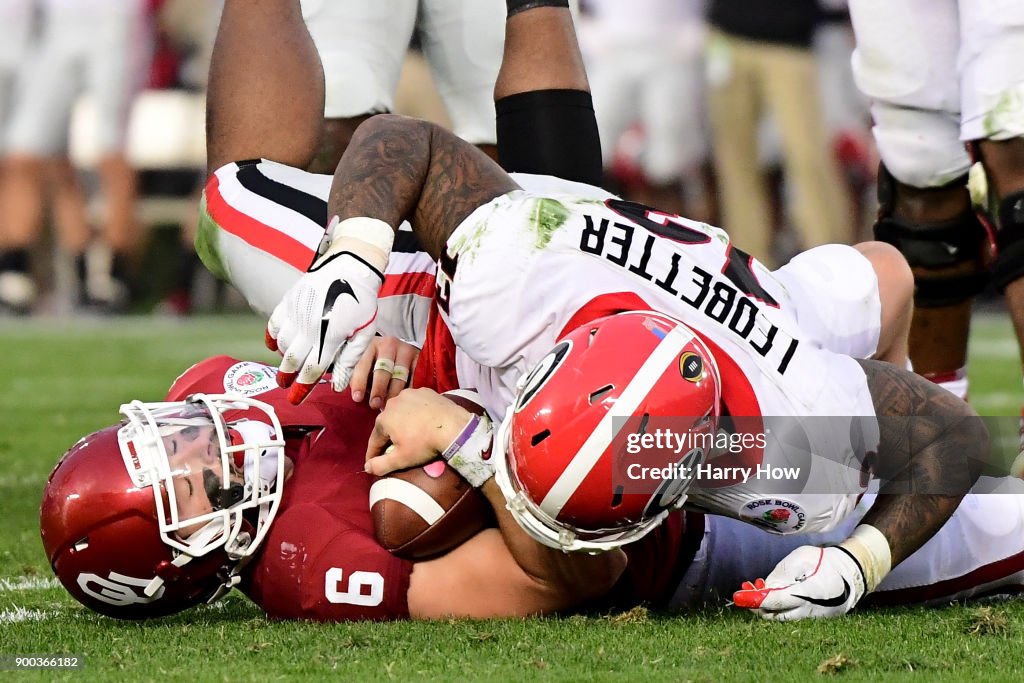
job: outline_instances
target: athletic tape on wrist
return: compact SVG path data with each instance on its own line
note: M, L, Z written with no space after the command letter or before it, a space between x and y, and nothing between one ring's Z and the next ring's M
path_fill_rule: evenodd
M395 231L390 225L381 220L367 217L353 217L340 222L336 215L328 226L318 252L318 260L342 252L348 252L360 258L372 267L383 273L387 265L395 238Z
M492 431L490 419L485 415L473 415L460 433L445 450L441 455L444 460L469 482L471 486L478 488L494 476L494 465L491 459Z
M851 536L838 545L851 554L859 563L864 574L867 592L873 591L891 570L891 549L885 536L875 527L866 524L862 524L855 528Z
M554 7L569 8L568 0L506 0L507 8L507 16L510 17L518 13L531 9L539 7Z

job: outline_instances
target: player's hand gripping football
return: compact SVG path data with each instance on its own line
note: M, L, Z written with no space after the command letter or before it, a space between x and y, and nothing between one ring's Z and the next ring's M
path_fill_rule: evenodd
M783 559L765 579L744 582L741 589L733 594L735 606L748 609L766 619L782 621L839 616L853 608L866 591L865 575L858 561L845 549L838 547L803 546L796 549Z
M333 363L332 388L338 392L347 387L355 366L373 338L378 296L394 235L390 225L373 219L354 217L327 229L332 239L327 249L287 292L270 317L266 331L266 345L282 354L278 382L281 387L290 387L288 401L299 404Z
M472 415L468 410L446 397L426 388L415 388L404 391L388 401L383 411L377 417L374 428L368 440L366 471L379 476L399 470L426 464L436 458L458 435Z

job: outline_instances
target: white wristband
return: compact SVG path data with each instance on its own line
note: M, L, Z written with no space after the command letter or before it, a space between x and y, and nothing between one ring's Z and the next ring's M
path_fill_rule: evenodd
M485 415L474 414L460 433L440 456L475 488L478 488L494 476L494 464L491 458L492 430L490 419Z
M348 252L362 259L383 274L388 262L393 245L395 234L394 229L387 223L378 219L366 217L355 217L340 221L336 215L331 221L318 250L318 260L340 252Z
M864 573L867 593L873 591L891 570L891 549L885 536L875 527L866 524L862 524L855 528L851 536L838 545L850 553L859 563Z

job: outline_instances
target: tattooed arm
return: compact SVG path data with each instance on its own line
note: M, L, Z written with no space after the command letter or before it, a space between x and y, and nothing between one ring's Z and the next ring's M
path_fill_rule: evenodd
M399 222L408 217L423 246L434 258L439 258L452 231L474 210L495 197L518 188L511 178L482 152L434 124L399 116L381 115L368 120L357 131L337 168L327 205L334 225L330 242L305 273L292 285L270 316L265 333L266 346L282 355L278 376L278 385L289 388L288 401L298 405L313 389L332 364L331 386L336 392L346 389L355 367L373 339L378 310L377 301Z
M766 578L745 582L733 596L736 606L749 609L763 618L780 621L845 615L868 592L874 590L892 568L924 544L950 517L962 498L980 474L988 448L988 433L980 418L964 402L925 379L889 363L859 360L864 370L878 420L881 441L871 472L883 482L875 502L851 535L837 546L801 546L782 559Z
M980 475L988 454L989 437L984 423L966 403L924 378L885 362L861 360L878 418L880 431L879 451L873 474L884 481L877 500L861 522L877 528L888 541L894 567L930 539L952 514L961 500Z
M403 219L408 219L423 246L434 258L438 257L449 235L474 210L497 196L518 188L510 176L483 152L435 124L395 115L377 115L358 128L335 173L329 200L329 215L344 219L363 216L380 219L396 228Z

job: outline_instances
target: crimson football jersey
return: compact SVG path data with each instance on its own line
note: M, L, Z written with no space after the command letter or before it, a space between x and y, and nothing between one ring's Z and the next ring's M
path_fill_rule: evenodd
M587 610L600 611L629 609L638 605L646 605L656 609L664 609L668 607L686 571L690 566L704 538L705 522L703 513L689 511L673 511L659 526L639 540L622 547L628 558L627 565L621 577L607 594L585 606Z
M277 367L220 356L200 362L177 378L166 400L182 400L190 394L237 392L273 405L285 431L287 455L295 462L294 472L285 485L281 506L262 547L246 570L240 588L272 618L330 621L408 619L407 593L413 564L393 556L375 541L367 496L373 478L364 472L365 447L376 413L364 405L352 402L348 393L333 393L328 383L321 383L300 406L292 406L276 382Z

